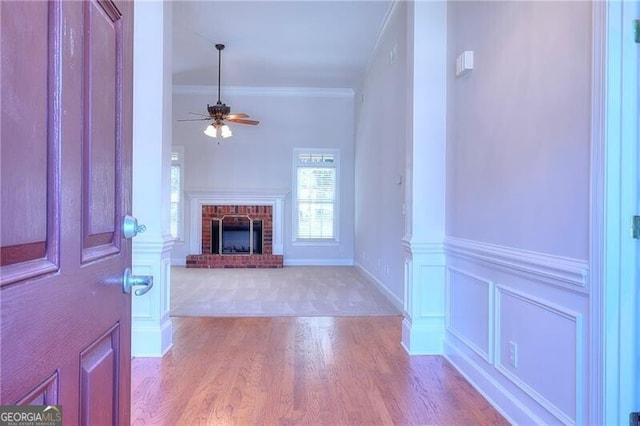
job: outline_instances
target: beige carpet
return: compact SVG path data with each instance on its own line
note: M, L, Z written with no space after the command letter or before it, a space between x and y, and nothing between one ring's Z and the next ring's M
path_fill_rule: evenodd
M295 266L278 269L202 269L179 267L171 267L171 316L380 316L401 315L398 310L367 277L354 267Z

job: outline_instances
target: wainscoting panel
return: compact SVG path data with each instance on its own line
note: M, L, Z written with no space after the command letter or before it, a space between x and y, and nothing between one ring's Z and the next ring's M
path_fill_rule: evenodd
M578 423L578 402L582 381L582 362L584 347L581 342L582 324L582 316L546 301L504 287L498 286L496 293L497 331L496 369L503 374L565 424Z
M447 268L447 314L446 321L447 331L453 334L473 350L488 363L493 362L493 335L491 326L493 314L492 292L493 286L491 282L461 270L453 268Z
M132 356L149 357L160 357L169 350L172 345L172 323L169 315L170 305L170 254L173 241L170 236L154 240L133 239L133 248L132 271L134 275L149 275L153 277L155 283L149 292L141 296L132 296Z
M444 251L441 243L417 243L403 240L403 248L405 252L405 274L404 291L405 317L403 321L403 331L402 344L410 355L442 354L445 329L445 280Z
M444 347L444 354L468 380L510 421L517 424L589 424L589 410L585 402L589 391L588 374L589 297L588 262L459 239L449 238L444 245L447 269L446 292L447 299L446 328Z

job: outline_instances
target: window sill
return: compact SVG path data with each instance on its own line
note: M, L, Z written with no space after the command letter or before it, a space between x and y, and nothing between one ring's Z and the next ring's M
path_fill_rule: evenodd
M297 240L293 240L292 243L293 246L306 246L310 247L314 246L318 247L321 246L325 247L330 246L340 246L338 239L299 239Z

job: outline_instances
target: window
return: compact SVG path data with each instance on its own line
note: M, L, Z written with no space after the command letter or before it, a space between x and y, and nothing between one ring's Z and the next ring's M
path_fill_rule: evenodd
M339 150L314 150L294 149L294 185L295 189L294 212L294 222L295 226L294 239L298 241L302 240L333 241L337 240L337 227L338 207L337 203L338 181L338 164Z
M183 191L184 169L184 147L174 146L171 153L170 186L170 233L175 240L183 240Z

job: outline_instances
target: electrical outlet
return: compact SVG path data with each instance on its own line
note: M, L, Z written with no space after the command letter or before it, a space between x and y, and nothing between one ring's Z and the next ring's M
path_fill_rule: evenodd
M518 366L518 348L517 344L513 341L509 341L509 363L515 368L519 367Z

